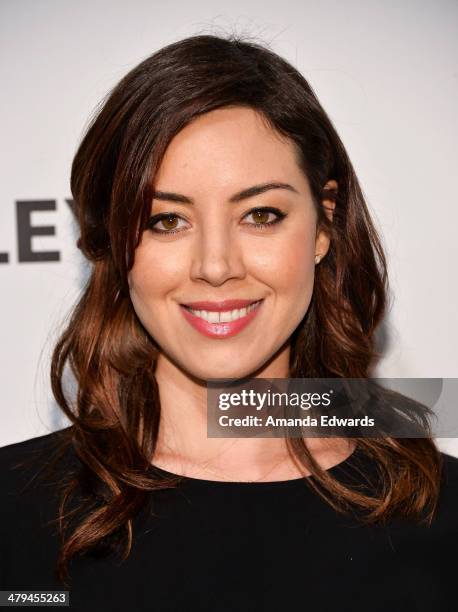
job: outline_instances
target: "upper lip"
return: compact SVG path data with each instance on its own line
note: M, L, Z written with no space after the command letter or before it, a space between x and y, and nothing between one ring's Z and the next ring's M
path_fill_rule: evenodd
M183 303L182 305L192 308L194 310L202 310L220 312L236 309L244 308L260 300L261 299L226 299L228 300L216 301L198 301Z

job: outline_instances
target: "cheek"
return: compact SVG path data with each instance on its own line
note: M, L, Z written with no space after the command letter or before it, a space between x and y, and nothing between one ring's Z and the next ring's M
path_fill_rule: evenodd
M286 298L299 298L308 296L313 288L314 270L314 251L315 247L313 233L310 229L303 228L284 236L283 240L271 241L268 249L260 250L258 257L258 270L262 269L265 283L271 286L275 293Z
M138 301L150 302L157 298L163 297L169 290L173 289L182 272L182 264L178 263L181 259L174 254L160 253L160 249L146 248L137 252L135 258L135 263L129 274L129 283L131 294Z
M128 276L130 296L134 310L142 323L149 329L151 328L152 313L155 312L157 317L157 309L153 307L156 300L160 301L162 297L168 290L168 275L164 273L163 264L159 267L153 256L146 251L136 253L135 263Z
M134 266L128 276L130 298L134 309L138 317L146 327L148 323L148 301L145 296L151 295L148 290L147 283L141 270Z

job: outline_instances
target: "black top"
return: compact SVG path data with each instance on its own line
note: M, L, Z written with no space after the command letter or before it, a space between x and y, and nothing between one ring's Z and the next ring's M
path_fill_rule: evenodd
M444 453L443 483L438 510L431 527L395 520L384 526L362 526L353 518L338 514L309 487L306 479L257 483L223 482L184 477L177 490L155 491L154 516L148 513L134 523L133 549L125 562L114 556L82 556L71 564L70 609L84 611L156 611L263 612L289 610L368 612L444 612L458 609L456 590L457 568L452 559L458 547L458 459ZM59 432L0 448L1 499L0 590L67 590L52 576L59 543L57 527L45 524L57 514L57 502L51 485L34 484L40 461L26 468L13 469L13 465L39 449L46 450ZM348 459L328 471L347 484L361 478L361 473L375 473L374 465L357 450Z

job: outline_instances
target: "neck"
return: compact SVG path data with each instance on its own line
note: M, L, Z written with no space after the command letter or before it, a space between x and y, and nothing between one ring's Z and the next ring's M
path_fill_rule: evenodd
M235 480L260 480L268 473L269 480L287 479L304 475L304 468L300 468L295 460L289 456L285 438L207 438L207 387L205 381L195 378L182 370L165 356L160 354L157 364L155 374L158 385L161 407L161 414L158 438L152 463L171 472L204 478L210 473ZM280 363L269 364L254 376L265 378L287 378L289 352ZM337 463L348 454L348 446L343 449L341 445L335 456L336 448L334 443L331 456L329 444L323 467L327 468ZM323 439L309 439L316 452L323 454Z

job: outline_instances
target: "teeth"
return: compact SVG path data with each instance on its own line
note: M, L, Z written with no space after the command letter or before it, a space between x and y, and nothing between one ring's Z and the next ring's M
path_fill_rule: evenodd
M260 301L258 301L245 308L237 309L230 311L226 311L220 312L200 310L194 310L189 308L187 309L196 316L201 318L211 323L229 322L234 321L245 316L259 305Z

